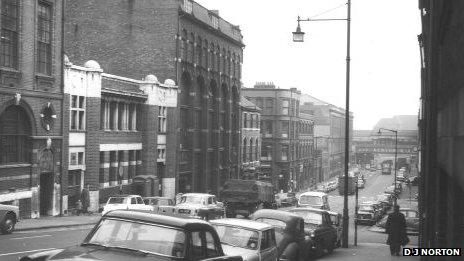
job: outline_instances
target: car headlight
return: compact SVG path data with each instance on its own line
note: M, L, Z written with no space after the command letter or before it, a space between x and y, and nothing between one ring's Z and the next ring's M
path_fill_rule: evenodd
M313 239L315 236L315 232L314 231L310 231L310 235Z

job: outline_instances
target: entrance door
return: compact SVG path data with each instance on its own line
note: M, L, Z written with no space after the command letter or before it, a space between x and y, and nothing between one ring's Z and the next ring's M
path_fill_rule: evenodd
M49 211L51 211L52 207L53 197L53 193L54 189L53 184L54 182L53 177L53 173L49 172L45 172L47 173L42 173L40 176L40 214L41 216L45 216L49 215Z

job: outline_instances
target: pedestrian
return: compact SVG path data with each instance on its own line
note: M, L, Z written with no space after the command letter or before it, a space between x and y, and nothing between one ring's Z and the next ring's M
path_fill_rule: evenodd
M406 222L404 214L399 212L400 206L395 204L394 207L394 211L388 215L386 226L386 233L388 234L387 243L390 247L391 255L399 256L400 254L401 246L405 246L409 241L406 231Z
M78 199L76 203L76 215L79 216L81 214L82 210L82 203L80 199Z
M88 189L89 186L88 183L86 188L85 186L82 190L81 195L82 211L84 214L88 214L88 209L90 202L89 194L89 190Z

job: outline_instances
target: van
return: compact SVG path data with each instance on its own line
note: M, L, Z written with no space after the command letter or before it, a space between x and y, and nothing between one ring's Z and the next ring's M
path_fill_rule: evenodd
M322 192L317 192L313 191L311 192L306 192L301 194L298 198L298 207L311 207L320 209L325 210L330 210L329 204L328 201L328 196L326 193Z

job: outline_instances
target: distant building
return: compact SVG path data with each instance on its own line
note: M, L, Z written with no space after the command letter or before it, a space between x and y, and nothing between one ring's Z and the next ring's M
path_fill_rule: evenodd
M243 88L242 93L245 97L262 109L261 116L261 133L262 137L261 154L261 172L263 177L270 179L278 190L295 190L301 186L298 182L301 176L305 174L304 165L299 156L300 147L303 152L303 144L305 147L304 151L310 154L310 142L300 143L300 130L305 129L309 134L311 123L309 119L301 120L299 108L301 92L295 88L287 89L277 89L273 83L258 83L252 88ZM304 158L309 159L308 154ZM310 166L307 162L305 166Z
M322 170L318 179L317 182L321 182L340 175L344 173L345 145L345 109L336 106L306 94L302 94L301 97L302 111L308 112L314 115L314 120L315 124L314 131L315 146L320 151L322 159ZM349 132L350 134L349 139L351 145L353 136L353 115L350 111L350 120L349 124L350 128ZM351 146L350 147L350 154L352 158L353 152Z
M67 162L63 155L63 125L62 50L62 5L64 1L2 0L0 4L1 15L0 24L1 31L0 48L0 203L19 206L20 218L36 218L40 216L56 215L60 214L60 206L62 172Z
M260 122L261 120L261 109L245 98L241 96L240 108L241 106L241 140L242 144L241 149L241 166L239 179L261 179L260 170L261 144Z
M168 151L166 157L166 177L164 187L175 186L177 192L209 192L216 193L227 179L238 176L239 167L240 139L239 105L240 101L241 73L244 46L240 28L221 18L217 10L210 10L191 0L157 0L143 1L109 0L81 0L68 2L66 8L66 52L74 63L81 64L90 59L98 61L105 72L133 79L142 79L149 74L153 74L162 79L172 79L179 85L178 106L174 113L180 119L172 134L178 137L176 151ZM175 184L168 183L173 179L177 180Z
M464 58L463 41L464 29L464 1L430 0L419 0L419 11L422 21L422 32L419 36L419 44L421 56L421 106L419 115L420 137L420 171L419 204L420 220L419 247L426 248L457 248L464 249L464 168L463 154L464 150L464 80L463 76ZM427 256L420 260L448 260L459 259L459 257L439 257Z
M154 75L148 75L142 81L104 73L96 61L87 61L82 68L66 61L65 66L65 83L64 87L65 99L64 127L67 131L64 137L66 147L64 154L67 159L67 171L63 172L63 210L74 209L83 187L89 186L90 196L90 210L95 211L112 195L122 193L150 196L163 195L169 197L175 197L175 180L167 177L165 167L167 153L176 149L176 136L167 134L174 132L177 119L173 113L177 106L177 87L171 79L161 84Z

